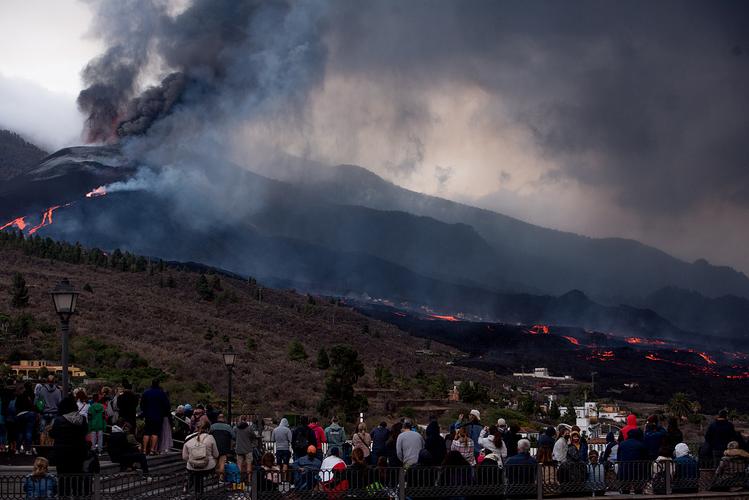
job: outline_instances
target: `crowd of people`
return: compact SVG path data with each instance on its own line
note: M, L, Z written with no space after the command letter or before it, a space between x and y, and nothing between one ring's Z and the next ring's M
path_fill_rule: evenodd
M260 491L341 491L349 489L377 490L395 488L401 479L392 471L405 470L409 486L435 487L462 486L534 485L540 480L546 492L603 492L615 484L623 491L664 493L670 481L672 491L697 491L700 469L715 468L712 490L741 486L749 463L747 442L728 419L727 412L721 411L706 431L704 443L695 454L684 441L677 418L648 417L641 427L633 414L619 432L607 434L605 448L592 449L586 435L576 426L549 427L538 436L533 454L530 441L522 437L519 427L500 418L486 426L478 410L471 410L467 417L461 414L446 430L434 419L422 428L406 417L390 425L383 421L370 431L363 421L357 424L350 436L335 416L325 427L317 418L298 417L293 426L283 417L267 436L271 442L263 443L263 421L246 414L229 423L221 411L210 405L178 405L173 412L168 397L156 379L140 396L126 383L114 390L104 386L90 395L81 387L65 397L51 375L44 384L23 384L1 399L0 446L14 454L34 454L34 445L50 446L57 475L96 472L97 458L105 448L113 462L119 463L121 470L139 469L146 476L149 472L147 456L161 454L180 442L188 477L187 492L201 494L208 478L242 489L249 487L255 470ZM30 491L52 491L47 459L39 457L24 487Z

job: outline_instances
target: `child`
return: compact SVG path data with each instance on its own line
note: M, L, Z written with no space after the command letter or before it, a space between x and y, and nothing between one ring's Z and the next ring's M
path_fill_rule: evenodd
M604 495L606 490L605 475L605 465L599 462L599 453L595 450L590 450L588 454L589 463L587 467L587 472L586 485L588 490L594 493L594 495Z
M105 429L106 425L104 417L104 407L101 403L99 393L93 395L92 403L89 405L88 412L88 422L92 449L101 455L103 447L103 432Z
M39 457L34 461L32 474L26 477L24 485L24 491L27 500L36 499L55 498L57 494L57 482L55 476L48 473L49 461L45 458Z

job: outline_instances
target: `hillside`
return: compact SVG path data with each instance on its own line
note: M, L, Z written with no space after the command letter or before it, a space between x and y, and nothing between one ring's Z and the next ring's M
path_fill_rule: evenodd
M202 300L195 289L200 274L184 267L149 265L145 259L133 261L132 268L140 271L121 271L123 260L111 267L114 254L99 257L99 264L75 264L26 255L8 234L0 236L0 315L7 314L14 322L19 315L30 314L32 329L25 338L14 338L9 331L0 348L0 359L11 361L28 358L53 357L59 352L59 342L55 328L57 322L47 292L63 277L68 277L78 289L91 288L80 295L78 309L80 313L72 320L73 350L76 363L95 373L110 373L116 368L127 368L135 354L142 356L151 368L164 370L168 378L164 384L176 401L194 401L198 397L223 399L226 388L226 372L219 354L230 345L239 353L235 375L236 405L271 416L296 411L312 411L319 399L325 372L315 367L318 349L344 343L356 349L365 366L366 374L358 384L363 388L376 386L374 372L378 365L388 368L395 378L391 387L405 389L410 398L419 397L422 385L412 383L418 371L431 375L444 374L447 380L487 380L488 375L482 371L446 365L459 352L433 342L430 348L440 355L420 357L413 354L423 342L414 340L393 326L370 319L344 306L323 298L313 298L290 291L274 290L247 280L219 275L221 290L213 301ZM11 309L9 291L13 272L22 272L30 291L30 305L23 310ZM301 342L309 356L307 360L289 361L289 344L295 340ZM102 366L103 351L121 353L112 365ZM48 239L48 256L60 251L58 246ZM74 260L78 250L72 247L65 255Z
M7 130L0 130L0 181L5 181L26 171L40 162L48 153L42 150L33 144L27 141L17 134Z

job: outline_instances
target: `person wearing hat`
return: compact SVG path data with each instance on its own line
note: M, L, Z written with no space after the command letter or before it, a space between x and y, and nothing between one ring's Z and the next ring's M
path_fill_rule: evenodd
M476 409L472 409L469 414L468 422L464 422L464 415L460 414L458 419L455 424L456 429L465 428L468 436L473 442L474 446L474 457L478 457L481 450L481 446L479 443L479 438L484 426L481 424L480 417L480 412Z
M317 473L320 469L322 464L321 460L317 457L317 448L313 445L308 445L306 455L295 462L294 481L294 486L296 491L309 491L315 489L318 482L318 477Z

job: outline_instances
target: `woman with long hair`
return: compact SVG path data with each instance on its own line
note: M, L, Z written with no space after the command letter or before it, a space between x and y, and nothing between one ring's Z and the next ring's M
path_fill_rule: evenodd
M365 422L360 422L357 426L356 432L352 438L352 445L354 450L359 449L362 451L365 461L369 462L368 461L370 454L370 447L372 440L370 435L367 431Z
M452 443L451 451L456 451L461 454L468 464L472 466L476 464L476 459L474 455L474 441L469 437L468 433L464 427L461 427L457 432L455 440Z
M209 433L211 422L206 418L199 421L196 428L196 432L186 438L182 452L182 457L186 462L186 466L188 473L188 491L193 492L197 495L202 495L204 490L204 485L205 479L209 477L214 473L219 455L217 446L214 438Z
M502 435L496 425L486 427L481 431L478 444L489 452L485 455L493 454L501 458L500 466L504 463L507 457L507 448L504 443Z
M391 426L390 435L386 444L386 454L389 467L398 467L402 466L402 463L398 457L396 445L397 439L402 431L402 422L397 422Z

